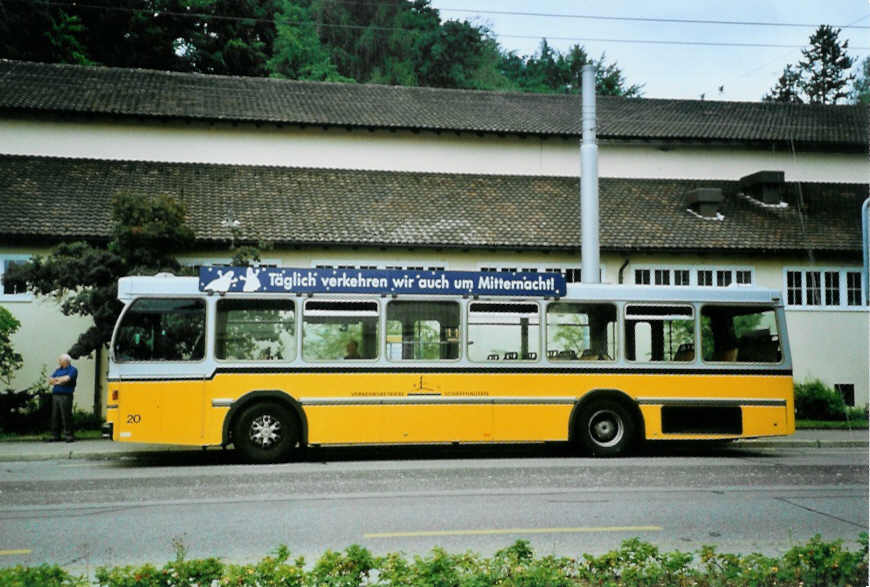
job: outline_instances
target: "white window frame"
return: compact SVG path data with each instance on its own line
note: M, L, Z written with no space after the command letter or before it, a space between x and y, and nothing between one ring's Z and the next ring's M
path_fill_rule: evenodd
M866 311L868 307L865 302L867 285L864 281L862 267L824 266L785 266L782 271L782 280L785 304L787 309L798 311ZM818 272L820 276L820 303L811 305L807 303L807 273ZM850 273L858 273L861 281L861 305L848 305L848 280L847 275ZM790 304L788 296L788 274L794 272L801 274L801 304ZM838 273L838 304L827 304L826 285L826 273Z
M723 265L690 265L668 264L645 264L633 266L631 274L634 280L635 271L642 270L649 271L650 279L650 285L656 287L698 287L698 271L712 271L712 285L704 287L716 288L731 287L751 287L756 284L756 272L753 266ZM676 285L676 271L689 271L689 283ZM718 286L718 272L728 272L730 276L730 284L726 286ZM748 272L750 277L750 284L737 284L737 272ZM667 284L656 285L656 272L667 272Z
M519 271L524 271L533 269L540 273L547 272L557 272L566 277L566 282L569 284L581 283L581 281L567 281L567 270L578 271L578 276L582 268L579 262L577 264L546 262L548 263L532 263L528 262L512 263L501 263L483 262L478 264L478 269L485 266L490 266L497 265L500 267L517 266ZM604 264L600 264L600 281L605 283L606 269Z
M339 259L315 259L310 262L310 268L325 267L335 269L360 269L358 270L371 269L381 270L390 269L434 271L449 270L447 262L433 262L408 259L394 259L389 261L364 259L355 260Z
M30 260L33 255L25 254L14 254L2 253L0 256L0 284L6 271L6 263L9 261L17 262ZM34 298L33 292L28 291L15 294L5 294L0 287L0 302L31 302Z
M228 265L232 262L232 257L229 256L225 257L186 257L178 258L178 262L184 267L208 266L215 265ZM281 265L280 259L274 258L265 258L260 260L260 266L277 267Z

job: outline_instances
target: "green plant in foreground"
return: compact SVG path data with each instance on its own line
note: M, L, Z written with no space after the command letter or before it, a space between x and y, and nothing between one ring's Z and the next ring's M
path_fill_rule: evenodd
M794 385L796 415L797 419L843 420L846 414L846 406L842 396L833 389L827 386L819 380L817 379L799 383Z
M743 555L718 553L714 546L704 546L695 554L678 551L662 552L655 546L636 538L625 540L619 548L599 556L584 555L580 558L548 556L536 557L528 541L519 540L488 559L474 553L452 554L436 546L428 556L415 556L411 562L399 552L377 557L364 547L353 545L341 552L328 551L307 571L303 557L290 562L290 550L284 545L255 564L228 565L214 558L186 560L187 549L179 538L173 541L177 558L160 568L150 564L96 569L95 584L106 587L269 586L313 587L397 586L414 585L437 587L486 587L497 585L510 587L609 586L694 586L698 587L739 586L859 586L868 584L868 541L866 532L859 536L860 548L854 552L844 548L842 541L825 542L817 535L804 544L795 546L779 558L755 554ZM77 587L92 584L86 578L72 575L57 565L0 569L0 585L16 587L44 586Z

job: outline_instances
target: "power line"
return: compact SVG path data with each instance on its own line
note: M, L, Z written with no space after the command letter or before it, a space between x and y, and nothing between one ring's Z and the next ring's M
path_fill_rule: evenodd
M592 42L601 42L635 44L670 45L687 46L739 47L750 48L805 48L806 45L755 43L718 42L686 41L653 40L633 39L590 38L557 37L549 36L544 38L550 40ZM493 33L495 37L526 39L538 39L543 37L538 36L524 35L504 35ZM870 50L870 46L866 47L850 47L850 49L859 50Z
M695 46L749 48L804 48L806 45L718 42L601 38L549 37L543 35L521 35L499 34L492 32L496 38L536 39L546 38L550 40L577 42L593 42L656 45ZM269 19L189 12L183 12L136 8L96 5L73 2L45 1L39 4L63 7L144 14L151 14L155 17L163 16L231 21L250 23L265 23L270 24L279 22L292 25L306 24L305 22L276 19ZM408 28L330 23L316 23L319 28L378 31L385 32L408 32ZM34 4L34 2L27 0L4 0L18 3ZM854 50L870 50L869 47L850 47Z
M660 23L727 25L805 28L816 28L819 24L787 23L756 21L737 21L694 19L685 19L646 17L623 17L596 15L551 13L487 10L442 7L437 9L441 11L480 14L534 17L563 18L591 20ZM847 25L832 25L838 28L870 29L870 26L849 24Z

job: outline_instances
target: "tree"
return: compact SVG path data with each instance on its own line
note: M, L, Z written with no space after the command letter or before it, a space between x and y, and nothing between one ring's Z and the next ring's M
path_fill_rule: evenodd
M17 3L11 4L0 0L0 57L4 58L45 62L59 62L86 65L91 63L83 40L85 29L80 17L58 8L53 7L47 2Z
M205 15L195 20L187 38L177 42L184 43L182 50L195 72L245 76L268 76L267 61L273 53L273 45L276 33L276 26L271 20L275 17L278 3L272 0L196 0L190 3L190 11Z
M60 303L63 315L91 316L94 324L80 335L68 352L76 358L102 349L110 340L121 306L117 298L117 282L120 277L136 273L154 273L160 271L177 271L180 266L173 253L193 243L193 233L185 224L185 207L170 196L143 197L120 193L113 200L113 212L114 230L108 246L103 248L84 242L62 243L48 256L37 256L26 263L12 265L5 276L7 282L22 284L37 295L54 296Z
M870 55L863 60L859 69L859 72L854 81L852 91L850 98L854 103L867 105L870 104Z
M7 388L11 383L14 372L22 366L23 362L22 356L14 350L11 340L12 335L20 328L20 322L5 308L0 305L0 379Z
M276 34L272 56L266 64L267 69L272 77L302 80L351 82L352 80L340 75L328 52L321 43L315 26L311 19L307 9L289 0L282 0L279 10L275 15Z
M574 45L564 54L552 47L543 39L537 53L531 56L519 57L512 52L503 55L501 63L501 71L517 90L528 92L549 93L579 93L581 88L581 75L583 66L589 63L595 64L596 92L600 95L638 97L642 95L642 85L635 84L629 85L616 63L607 63L605 53L597 61L590 58L582 46Z
M471 89L493 89L506 86L508 81L496 70L499 55L496 43L488 35L486 30L464 21L448 20L438 28L419 35L413 46L411 61L418 85L428 87Z
M777 83L762 99L766 101L787 102L791 103L804 102L819 104L835 104L840 100L849 97L848 84L856 77L849 72L855 60L847 54L848 40L840 41L839 36L841 29L835 29L829 25L820 25L809 39L810 44L808 48L801 50L803 57L794 70L791 64L787 65Z
M854 59L846 54L849 40L839 41L840 28L836 29L828 25L821 25L810 38L810 47L801 51L805 59L798 63L804 74L801 83L801 87L811 103L836 104L838 100L848 97L847 84L856 77L849 72L854 63Z
M800 89L801 73L793 68L792 64L787 64L775 87L763 96L762 100L766 102L797 103L804 103L800 96Z

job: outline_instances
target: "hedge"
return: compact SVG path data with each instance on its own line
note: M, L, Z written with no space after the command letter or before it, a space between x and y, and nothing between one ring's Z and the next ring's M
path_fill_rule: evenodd
M184 560L184 549L178 549L176 559L159 568L152 565L97 568L93 583L84 577L71 575L61 567L49 565L0 569L0 586L73 586L96 585L109 587L256 586L340 587L410 585L476 587L499 585L515 587L550 586L668 585L683 586L845 586L868 585L868 534L862 533L859 539L861 549L854 551L844 548L841 540L826 543L818 534L805 544L795 546L778 559L759 554L739 555L718 553L714 546L705 546L695 553L675 551L663 553L655 546L635 538L624 541L619 549L597 556L585 554L579 557L536 556L527 541L520 540L489 558L472 553L452 554L436 547L428 556L408 557L395 553L380 557L357 545L350 546L343 553L328 551L310 568L302 558L291 560L291 553L284 545L255 564L227 564L215 558Z

